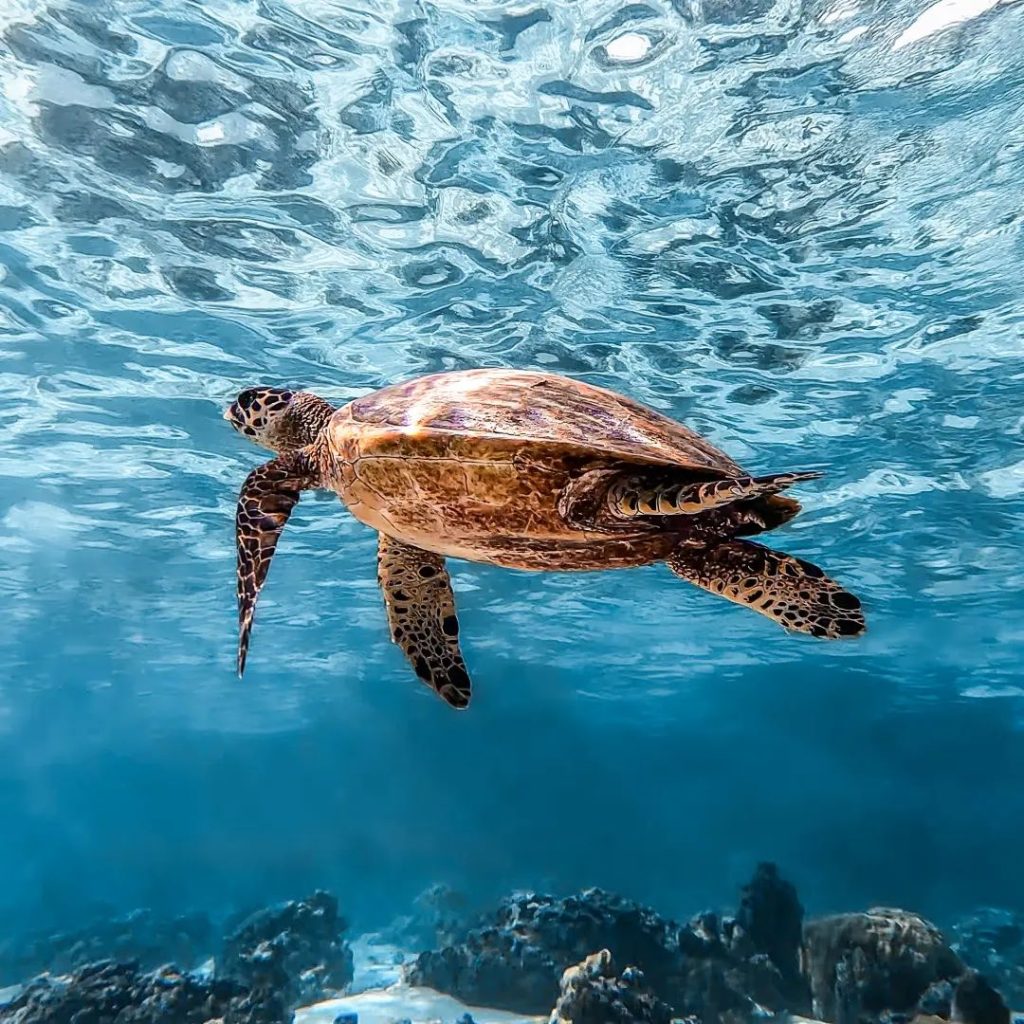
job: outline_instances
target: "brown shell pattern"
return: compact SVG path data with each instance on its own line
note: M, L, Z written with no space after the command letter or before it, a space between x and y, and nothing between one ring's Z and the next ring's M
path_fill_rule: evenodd
M356 400L349 406L354 421L368 425L389 426L422 436L453 434L518 440L527 445L554 446L590 457L608 457L639 464L666 465L718 475L738 475L743 471L727 456L685 426L644 405L609 390L549 373L492 369L440 373L392 386Z

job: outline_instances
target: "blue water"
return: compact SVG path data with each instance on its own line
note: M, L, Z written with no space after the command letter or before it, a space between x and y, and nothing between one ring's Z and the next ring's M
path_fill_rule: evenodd
M101 907L221 908L332 887L357 921L383 921L430 881L446 880L482 900L521 885L561 890L599 883L678 914L729 901L757 859L776 858L813 911L895 902L941 918L984 902L1024 907L1023 455L1024 6L953 0L649 0L643 3L342 0L12 0L0 12L0 665L0 916L13 928L79 921ZM801 491L806 513L769 542L821 564L864 598L870 629L864 640L838 646L786 635L769 622L678 582L663 567L583 575L534 575L454 562L465 650L477 686L473 709L457 716L417 683L388 639L374 568L375 538L332 498L305 496L286 532L262 603L246 680L234 678L233 507L241 480L264 457L220 419L234 392L255 383L305 386L338 403L420 373L479 365L544 368L623 391L691 424L753 471L827 470Z

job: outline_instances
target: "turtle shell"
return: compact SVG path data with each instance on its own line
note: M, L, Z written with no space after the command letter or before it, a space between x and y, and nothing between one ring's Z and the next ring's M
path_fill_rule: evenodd
M641 465L667 465L717 476L734 476L743 472L730 458L685 426L642 404L612 391L549 373L496 369L477 369L431 375L388 387L356 400L349 407L353 420L359 423L393 428L424 438L454 435L555 446L598 458L613 458Z

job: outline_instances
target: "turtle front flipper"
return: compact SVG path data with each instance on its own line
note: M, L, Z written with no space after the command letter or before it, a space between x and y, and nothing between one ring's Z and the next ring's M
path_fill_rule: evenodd
M787 630L833 639L856 636L864 632L865 622L859 600L825 575L817 566L792 556L746 541L733 540L705 548L682 547L666 561L670 569L682 579L774 619Z
M239 677L244 671L256 602L267 575L280 534L300 496L302 490L317 486L319 473L307 450L303 449L279 457L256 468L247 477L238 500L236 514L237 592L239 615L239 636L237 666Z
M378 562L378 579L384 595L392 641L401 648L418 676L452 707L462 710L469 706L471 686L459 645L459 629L450 577L442 556L411 546L381 533L379 537Z
M759 477L742 476L696 482L679 480L660 485L650 485L637 478L624 480L609 490L609 503L616 514L623 517L697 515L725 505L761 498L779 493L796 483L820 478L822 474L817 472L795 472Z

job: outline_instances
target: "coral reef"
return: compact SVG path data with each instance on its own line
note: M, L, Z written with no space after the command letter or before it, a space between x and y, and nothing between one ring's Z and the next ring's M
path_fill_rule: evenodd
M1010 1012L1002 997L980 973L972 970L967 972L959 981L954 991L951 1006L951 1019L959 1024L1010 1024Z
M934 983L959 978L966 968L935 927L916 915L898 909L878 908L861 913L839 915L808 922L804 932L803 969L810 985L814 1015L822 1020L843 1024L877 1020L883 1012L910 1013Z
M777 1013L812 1015L831 1024L886 1024L915 1016L983 1024L1009 1024L1005 1003L984 977L972 974L936 928L913 913L885 908L804 922L804 913L794 887L770 864L761 864L742 892L734 918L706 911L681 927L650 909L593 888L567 899L523 893L506 899L492 916L466 931L460 941L421 955L406 970L407 981L444 991L463 1001L537 1015L558 998L555 1020L589 1012L587 1000L599 1000L598 991L623 990L624 981L606 973L611 969L594 951L606 951L610 962L635 964L656 996L677 1015L697 1018L705 1024L735 1024ZM984 947L980 927L969 932L974 948L1007 947L1019 937L1011 929L988 937ZM561 997L554 987L563 970ZM628 1007L614 1012L629 1021Z
M307 899L289 902L259 911L245 919L225 940L222 954L217 963L217 977L232 978L260 992L269 991L276 994L286 1006L295 1007L342 993L354 976L352 951L343 938L348 923L339 915L336 898L320 890Z
M5 980L19 983L42 971L47 971L0 1009L0 1021L12 1024L109 1024L147 1024L158 1021L179 1024L223 1018L225 1024L272 1024L290 1020L294 1007L341 993L353 977L353 955L343 937L346 927L333 896L318 891L308 899L289 902L250 914L233 928L224 941L214 981L168 965L151 974L143 973L173 959L192 968L211 952L213 928L203 915L162 921L145 911L78 931L9 945L2 962Z
M943 1019L950 1019L953 995L955 987L953 982L946 980L935 982L922 994L916 1007L918 1017L933 1017Z
M794 886L782 878L774 864L762 863L757 867L754 877L741 891L740 903L729 933L729 947L734 956L745 959L761 954L766 955L778 971L790 1003L796 1002L803 1006L808 1000L809 992L800 967L804 911Z
M405 973L410 984L431 987L450 994L470 1004L488 1005L526 1014L546 1014L558 998L560 978L564 970L597 950L609 949L618 961L640 965L658 990L670 987L680 963L675 927L647 908L595 888L564 899L530 893L508 896L490 919L469 930L458 944L421 954Z
M136 962L144 969L154 969L171 961L189 969L195 967L214 952L214 927L205 914L191 914L166 919L147 909L140 909L126 916L98 920L87 926L72 931L33 936L16 941L12 939L0 944L0 987L46 972L62 974L101 960Z
M951 929L952 947L967 965L983 973L995 986L1012 1006L1024 1008L1024 917L1005 910L986 908L956 922Z
M469 930L459 943L421 954L405 973L409 983L436 988L469 1002L532 1014L545 1013L557 997L561 973L597 950L607 949L616 961L636 965L656 993L679 1013L697 1015L708 1024L746 1018L761 1011L809 1010L809 991L798 969L803 912L792 886L780 878L774 866L762 865L744 891L736 920L706 913L682 927L635 903L593 888L565 899L523 893L506 899L490 919Z
M642 972L629 967L618 976L609 950L603 950L586 958L581 964L565 970L561 982L561 993L550 1018L550 1024L670 1024L672 1013L670 1008L659 1000L646 986Z
M706 1020L760 1015L765 1011L810 1012L810 990L800 968L804 913L794 886L780 876L775 864L761 863L750 882L743 887L735 918L721 918L708 912L694 919L680 936L681 949L689 954L687 998L675 1000L678 1009Z
M358 940L364 984L379 991L392 981L411 941L434 938L441 948L422 953L402 971L413 988L388 990L458 1009L448 1020L474 1005L517 1014L550 1015L550 1024L669 1024L680 1017L703 1024L745 1024L774 1015L815 1018L829 1024L1008 1024L1012 1018L1000 990L1021 982L1024 929L1011 913L983 911L955 926L955 947L930 923L907 911L884 908L805 921L796 890L771 864L762 864L743 888L734 917L704 911L682 926L639 904L595 888L564 898L520 892L504 899L495 912L463 925L464 903L444 886L431 887L390 930ZM354 978L354 958L334 896L318 891L308 898L281 904L233 919L213 977L165 966L153 971L153 960L175 952L193 965L212 945L209 920L198 917L161 921L146 913L17 946L9 942L3 963L8 980L19 981L41 966L51 973L3 994L1 1024L291 1024L295 1007L341 996ZM334 1002L342 1019L376 1003L374 991ZM84 967L80 961L109 950L140 950L144 958L103 958ZM394 939L395 945L381 944L381 933Z
M955 985L947 981L936 983L924 994L918 1004L914 1024L941 1024L946 1021L952 1021L956 1024L1010 1024L1011 1013L1002 997L984 977L974 970L968 970Z
M290 1024L293 1014L271 996L261 996L230 980L204 980L168 967L147 975L136 965L105 961L82 968L65 978L39 977L11 1002L0 1007L0 1024L176 1024L203 1024L215 1020L225 1024Z

